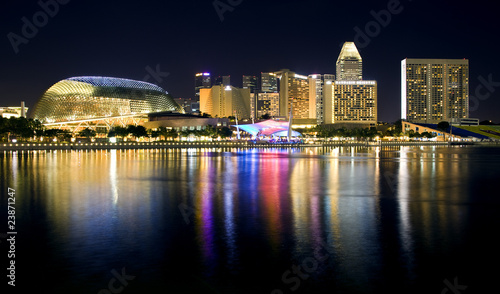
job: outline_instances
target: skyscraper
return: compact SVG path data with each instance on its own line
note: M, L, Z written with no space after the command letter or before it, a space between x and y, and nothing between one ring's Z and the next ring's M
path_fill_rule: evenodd
M257 100L256 107L256 111L255 117L258 118L262 117L263 115L267 114L272 117L276 116L280 116L279 111L279 93L258 93L256 94Z
M245 89L250 89L250 93L254 93L259 90L258 77L256 76L243 75L242 78L242 87Z
M325 80L323 91L323 102L324 124L340 124L363 127L375 126L377 122L377 81L372 81L362 80L362 59L353 42L345 42L337 60L337 80L333 81L332 79Z
M469 117L469 64L467 59L410 59L408 58L401 61L401 117L411 122L420 123L438 123L442 121L457 122L461 119Z
M263 92L269 93L276 92L278 91L278 87L277 78L276 74L272 72L262 72L261 75L261 87L260 91Z
M336 72L337 80L362 80L362 59L356 47L354 42L345 42L338 57L336 64Z
M257 115L256 116L257 99L259 90L258 77L256 76L243 75L242 78L242 85L243 89L249 89L250 91L250 107L251 117L256 119Z
M200 112L207 113L215 117L227 117L236 115L240 118L250 118L250 99L249 95L250 93L249 89L245 89L228 86L217 85L207 89L200 89Z
M322 75L318 74L309 75L309 118L316 119L318 125L324 123L324 101L323 96L324 98L323 91L324 87L328 81L332 82L336 78L331 74L326 74Z
M226 86L231 85L230 79L230 75L225 75L227 76L218 76L215 80L215 81L213 85L222 85Z
M293 100L293 119L309 119L309 111L310 107L309 102L309 81L307 76L297 74L287 69L283 69L275 74L279 78L280 92L280 107L279 105L280 116L289 117L291 103Z
M195 98L199 100L200 94L200 89L205 88L209 88L212 86L210 73L206 72L204 73L197 73L195 76Z
M352 125L356 124L362 127L375 126L377 122L377 85L376 81L362 81L328 81L325 87L325 124L348 124Z

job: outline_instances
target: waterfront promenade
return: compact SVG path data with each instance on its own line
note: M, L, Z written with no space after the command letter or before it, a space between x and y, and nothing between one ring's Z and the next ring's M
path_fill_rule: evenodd
M310 143L278 144L274 144L264 143L256 144L249 142L242 141L238 142L224 141L218 142L134 142L112 143L26 143L0 143L0 151L31 150L85 150L108 149L152 149L175 148L292 148L315 147L354 146L364 146L368 147L385 146L449 146L450 142L427 142L395 141L367 142L359 141L338 141ZM499 142L490 142L486 143L474 143L474 145L489 145L498 146ZM472 143L453 143L453 145L469 145Z

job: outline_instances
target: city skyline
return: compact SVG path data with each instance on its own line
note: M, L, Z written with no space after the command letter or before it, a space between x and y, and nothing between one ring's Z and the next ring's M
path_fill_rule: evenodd
M156 84L167 90L175 98L193 98L193 75L199 72L211 72L213 78L229 74L236 87L240 87L243 75L258 76L262 72L274 72L286 68L303 75L335 73L337 59L344 41L354 41L363 59L363 74L365 80L376 80L378 85L378 120L391 122L400 118L401 107L400 62L406 58L468 59L470 63L470 117L500 122L498 81L500 77L496 65L479 44L494 36L492 3L482 2L475 6L448 5L446 1L436 3L401 1L344 3L285 1L258 2L232 1L234 5L221 8L217 4L225 1L169 3L150 3L139 6L131 2L110 3L42 0L38 3L23 1L7 4L2 16L4 41L0 47L2 66L0 82L3 92L1 106L16 106L25 100L28 107L32 107L46 89L58 81L73 76L111 76L145 81ZM283 29L281 24L294 19L295 30ZM334 14L336 10L344 11L343 15ZM30 33L28 23L35 27Z

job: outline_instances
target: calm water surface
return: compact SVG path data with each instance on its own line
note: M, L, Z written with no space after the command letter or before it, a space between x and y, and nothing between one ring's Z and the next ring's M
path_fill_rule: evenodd
M7 224L7 187L16 189L16 290L36 285L40 293L387 293L495 293L499 259L497 238L500 222L500 148L472 147L388 147L380 148L341 147L337 148L268 149L264 150L214 149L6 152L0 154L2 220ZM7 246L3 237L1 246L6 266Z

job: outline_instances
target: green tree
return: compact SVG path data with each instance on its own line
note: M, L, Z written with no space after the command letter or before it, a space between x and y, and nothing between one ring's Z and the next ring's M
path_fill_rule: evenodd
M57 138L57 137L60 132L60 130L58 129L47 129L43 131L43 136L51 141L55 138Z
M405 133L409 136L408 137L412 138L417 137L420 135L413 130L409 130L409 131Z
M402 120L400 119L395 122L394 121L393 132L393 136L400 136L403 131L402 128Z
M193 131L187 129L185 130L180 131L180 136L184 137L188 137L192 132Z
M34 122L32 119L27 119L23 117L15 118L16 117L12 117L7 120L7 125L6 123L7 130L11 135L15 135L23 139L27 139L32 137L35 135Z
M102 127L98 127L100 128L96 128L96 133L99 134L107 134L109 133L107 129Z
M207 125L203 131L203 135L205 136L214 138L218 136L217 131L217 130L214 126L210 125Z
M218 130L218 134L221 138L225 138L230 137L232 136L233 132L229 127L225 127L225 126L223 127Z
M161 131L159 129L153 130L151 129L146 130L148 131L148 135L153 138L159 138L161 135Z
M169 138L174 139L178 137L179 135L179 133L174 129L170 129L169 131L168 129L167 136Z
M130 133L127 127L117 126L112 129L112 130L116 136L122 137L123 138L129 135ZM109 134L108 132L108 136L109 138Z
M109 138L116 137L117 135L117 134L114 128L111 128L108 133L107 136Z
M86 128L78 133L80 134L78 135L86 137L88 140L91 137L95 137L96 135L96 131L92 129L88 128Z
M267 113L261 116L261 118L265 120L267 120L271 118L272 117L268 114L270 113Z
M69 142L71 140L72 136L72 132L68 130L60 130L58 134L58 139L62 141Z
M159 127L159 131L161 136L163 136L166 140L167 138L172 139L174 139L178 137L178 133L177 132L175 129L168 129L165 127Z
M420 134L421 136L422 137L427 138L431 138L435 137L435 135L431 133L427 132L424 132Z
M7 126L7 119L0 117L0 137L1 141L6 141L6 137L7 137L9 132Z
M133 136L137 138L143 137L148 135L146 128L143 126L138 125L136 126L132 125L128 125L127 127L127 131Z
M442 131L448 131L448 130L450 126L450 124L449 123L445 121L442 121L437 124L437 128Z

